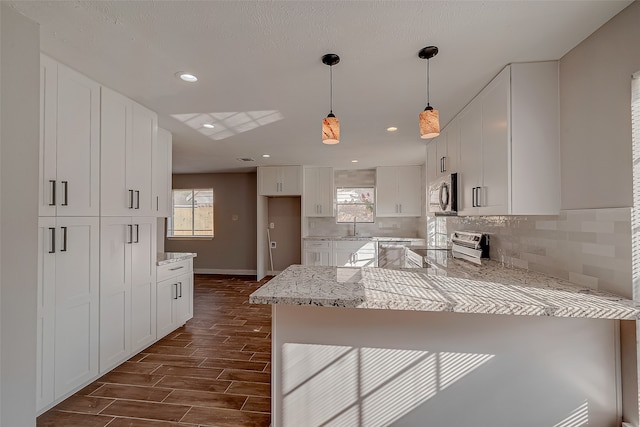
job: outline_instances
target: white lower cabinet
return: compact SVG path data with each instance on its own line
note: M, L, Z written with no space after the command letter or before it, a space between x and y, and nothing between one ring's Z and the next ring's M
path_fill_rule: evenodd
M157 335L158 339L163 337L182 325L188 320L193 317L193 280L192 259L168 264L158 267L157 300Z
M333 241L333 261L332 265L340 267L374 267L377 265L376 246L376 242L370 241Z
M75 217L40 217L39 223L38 296L37 365L37 387L36 406L38 411L65 397L95 378L98 373L99 316L99 218Z
M331 266L331 256L332 254L331 249L332 241L328 240L305 240L303 250L303 265L322 266Z
M133 354L156 340L156 277L156 217L101 217L100 292L100 372L103 373L113 368Z

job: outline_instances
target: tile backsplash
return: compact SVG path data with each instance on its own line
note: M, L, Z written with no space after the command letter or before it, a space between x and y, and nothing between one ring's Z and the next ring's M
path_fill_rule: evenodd
M401 237L426 237L419 235L418 231L421 227L423 220L422 218L377 218L375 223L358 223L356 226L357 233L362 236ZM349 223L336 223L335 217L322 218L308 217L308 235L313 236L345 236L352 235L353 231L353 224Z
M632 273L631 208L612 208L606 209L564 210L557 216L498 216L476 217L426 217L427 245L434 247L446 246L448 237L453 230L483 231L490 234L490 257L505 264L540 272L591 288L612 292L628 298L632 298Z

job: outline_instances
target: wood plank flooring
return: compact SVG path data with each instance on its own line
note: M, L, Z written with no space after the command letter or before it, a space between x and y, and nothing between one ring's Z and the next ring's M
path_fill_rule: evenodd
M248 296L265 282L256 282L245 276L214 276L196 275L194 283L194 318L178 329L37 418L37 427L173 427L200 426L237 427L242 426L255 427L270 426L271 306L249 305Z

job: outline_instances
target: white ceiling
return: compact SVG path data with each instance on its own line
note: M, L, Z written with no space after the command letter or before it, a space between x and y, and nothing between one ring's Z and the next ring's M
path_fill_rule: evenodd
M425 106L425 62L416 56L423 46L437 45L441 52L431 60L431 104L440 111L441 125L446 124L506 63L558 59L629 4L630 0L503 1L260 1L6 1L9 5L41 25L41 47L44 52L159 113L159 124L174 134L174 173L244 171L260 165L330 165L341 169L424 163L424 143L418 136L418 115ZM223 139L212 138L182 122L204 113L221 119L229 115L220 113L248 113L254 123ZM334 112L341 122L341 143L333 147L321 144L321 121L329 111L329 68L320 62L324 53L337 53L342 60L334 68ZM200 80L194 84L183 83L174 74L184 70L196 74ZM252 164L239 162L240 156L256 159ZM398 132L387 133L388 126L398 126ZM272 158L261 158L267 152Z

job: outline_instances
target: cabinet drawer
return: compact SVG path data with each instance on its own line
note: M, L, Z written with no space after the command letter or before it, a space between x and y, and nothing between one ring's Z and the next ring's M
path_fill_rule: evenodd
M331 241L327 240L305 240L304 243L304 248L307 249L313 248L316 249L330 249L331 247Z
M188 259L181 261L168 263L163 265L157 266L157 282L162 281L186 273L192 272L192 259Z

